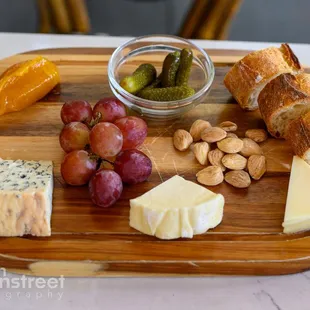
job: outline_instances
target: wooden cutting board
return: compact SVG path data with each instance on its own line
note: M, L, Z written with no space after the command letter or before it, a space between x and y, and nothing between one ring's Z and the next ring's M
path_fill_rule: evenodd
M299 272L310 268L310 233L287 235L281 234L292 158L292 152L286 141L271 139L262 144L268 163L268 171L261 181L256 181L247 189L236 189L225 183L210 189L224 195L226 200L223 221L216 229L190 239L163 241L144 235L129 227L129 199L139 196L177 173L194 182L196 172L202 169L191 152L176 152L172 144L172 135L177 128L188 129L195 119L200 118L208 120L214 125L226 120L234 121L239 125L238 134L243 135L246 129L265 127L258 112L242 112L223 85L223 78L230 66L248 52L208 50L216 66L216 76L211 92L204 102L181 118L166 124L149 123L149 135L142 149L153 161L153 173L147 182L134 186L126 186L119 202L112 208L102 209L91 204L86 187L69 187L62 180L59 169L64 154L58 144L58 136L62 126L59 114L64 101L74 99L85 99L94 104L99 98L111 95L107 75L107 64L113 49L80 48L75 49L53 49L13 56L0 62L0 73L13 63L32 58L37 54L41 54L56 62L61 74L61 85L40 102L21 112L1 116L0 127L0 157L5 159L50 160L54 162L55 183L53 203L52 232L51 238L0 238L0 266L10 271L32 275L49 276L62 274L66 276L157 276L172 275L176 276L203 275L275 275Z

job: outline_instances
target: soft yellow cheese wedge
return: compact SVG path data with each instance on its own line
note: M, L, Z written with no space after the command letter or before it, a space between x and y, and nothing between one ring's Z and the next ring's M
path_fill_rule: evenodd
M220 194L216 194L202 186L186 180L181 177L176 175L138 198L130 200L130 226L146 234L155 236L161 239L191 238L196 234L200 234L204 233L209 229L216 227L222 221L224 202L224 197Z
M297 156L294 156L293 161L291 172L286 205L284 221L282 225L284 228L284 233L294 233L310 229L310 191L309 187L310 183L310 165L305 162L304 160Z

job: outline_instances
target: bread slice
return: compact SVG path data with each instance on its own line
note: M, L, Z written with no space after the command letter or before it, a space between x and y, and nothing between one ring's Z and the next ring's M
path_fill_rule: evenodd
M310 110L310 75L302 73L295 76L288 74L284 74L271 81L261 92L258 98L259 109L264 120L271 135L277 138L284 138L286 134L287 128L290 122L296 119Z
M310 165L310 112L306 114L291 122L289 125L286 137L293 149L294 153L303 159Z
M296 74L302 71L299 61L291 49L288 44L282 44L280 48L272 47L250 53L234 65L224 78L224 84L243 109L248 110L254 110L258 108L257 99L261 91L265 86L269 82L281 74L286 73Z

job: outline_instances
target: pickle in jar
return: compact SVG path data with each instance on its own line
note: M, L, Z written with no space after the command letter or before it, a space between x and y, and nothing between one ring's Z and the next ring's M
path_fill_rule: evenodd
M188 84L189 79L192 65L193 59L193 54L191 50L187 48L183 48L185 49L182 49L180 57L180 63L176 77L176 86L183 86Z
M169 53L166 57L163 63L162 72L162 86L165 87L171 87L175 86L177 73L179 68L180 62L180 52L177 51L173 53Z
M142 64L137 68L131 76L127 76L121 80L120 85L121 87L127 91L132 94L135 94L153 82L156 78L156 71L155 67L151 64Z
M174 86L176 87L158 88L148 89L144 89L137 94L141 97L141 98L154 101L172 101L184 99L189 97L195 94L195 93L194 89L187 86Z
M150 89L157 88L161 87L162 79L162 73L158 75L158 76L151 84L144 88L145 89Z

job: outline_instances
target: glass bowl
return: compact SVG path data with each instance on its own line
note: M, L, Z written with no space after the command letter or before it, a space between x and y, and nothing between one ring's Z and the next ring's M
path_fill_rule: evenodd
M116 49L109 60L108 69L108 73L109 83L114 95L131 109L139 114L143 117L160 120L168 120L176 118L198 105L209 92L214 79L215 71L213 63L206 52L189 41L185 39L169 35L150 35L133 39L122 45ZM173 101L155 101L143 99L129 93L120 86L119 81L124 77L132 74L139 65L143 63L150 63L154 65L158 74L161 72L164 59L168 53L180 50L184 48L190 48L193 53L193 63L190 77L188 85L195 89L195 94L185 99Z

